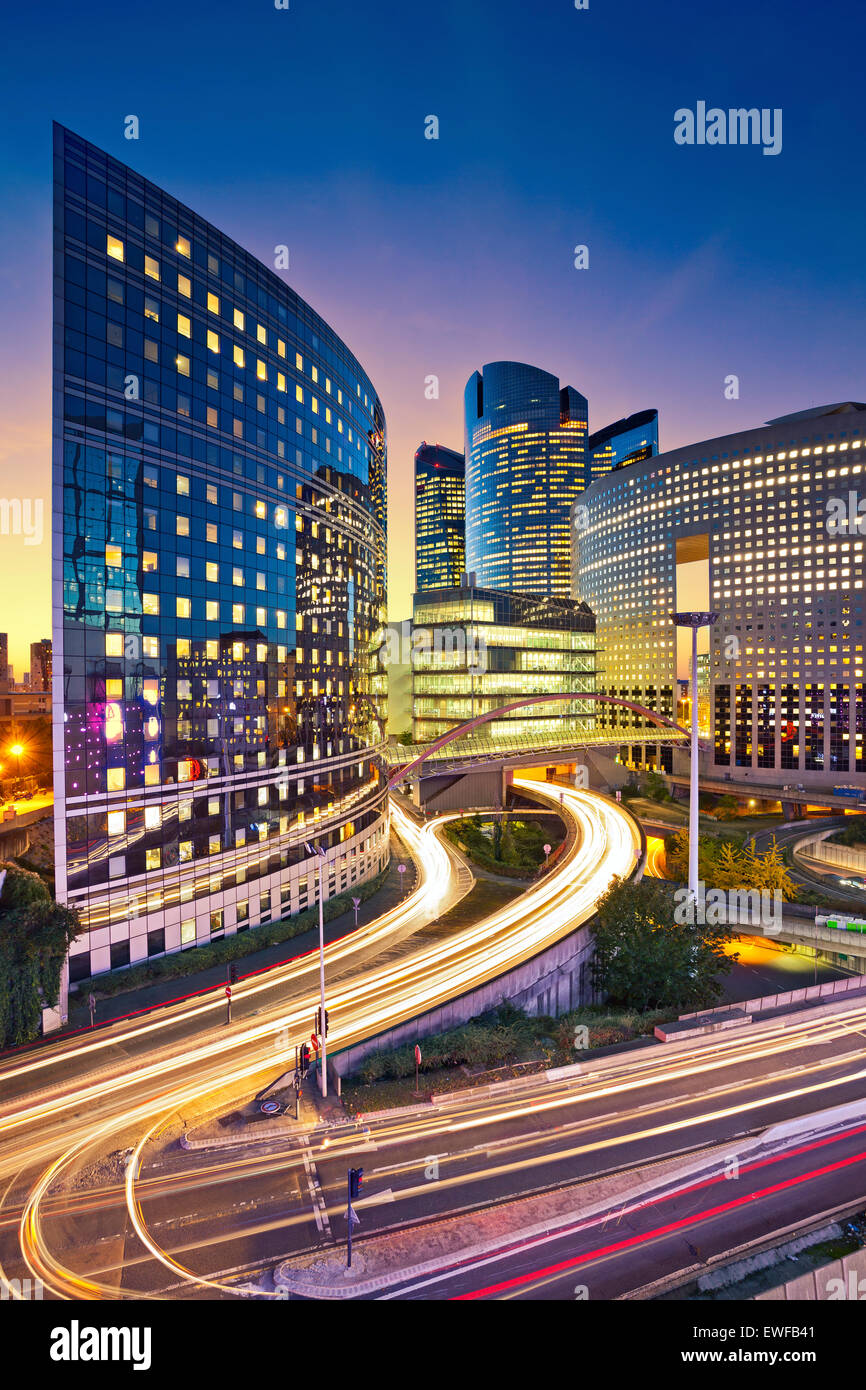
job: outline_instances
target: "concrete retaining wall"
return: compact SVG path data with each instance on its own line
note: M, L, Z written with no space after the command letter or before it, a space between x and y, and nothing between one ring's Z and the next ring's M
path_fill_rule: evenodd
M584 925L571 935L504 976L444 1004L415 1019L411 1019L332 1056L334 1069L343 1076L352 1074L364 1058L374 1052L389 1050L456 1027L507 1000L531 1015L561 1013L593 1001L589 965L594 948L593 938L589 925Z

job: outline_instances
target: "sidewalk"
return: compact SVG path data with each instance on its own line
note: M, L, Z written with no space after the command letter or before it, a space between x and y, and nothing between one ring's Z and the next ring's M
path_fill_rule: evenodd
M222 964L161 980L96 1001L96 1025L137 1011L172 1001L208 987L225 986L226 966ZM414 880L404 889L400 880L410 875L400 875L396 866L402 862L414 868L413 861L396 837L392 837L391 856L387 876L381 888L360 905L359 926L387 912L412 891ZM236 960L239 979L262 968L276 965L318 947L318 926L301 934ZM354 931L354 913L351 906L348 911L324 925L324 939L327 944ZM85 995L70 994L68 1030L89 1025L90 1018ZM250 929L251 939L256 931L254 927Z

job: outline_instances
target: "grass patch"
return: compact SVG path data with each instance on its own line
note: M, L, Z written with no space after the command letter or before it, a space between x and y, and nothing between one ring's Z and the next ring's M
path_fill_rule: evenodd
M532 1017L506 1003L454 1029L419 1039L422 1052L418 1088L424 1098L567 1064L583 1053L575 1051L575 1029L586 1027L588 1050L630 1041L652 1034L656 1025L678 1016L675 1010L654 1010L642 1014L632 1010L612 1010L606 1006L585 1006L554 1018L543 1015ZM416 1103L414 1042L396 1048L371 1053L360 1063L354 1075L343 1080L342 1099L352 1114Z
M552 819L545 825L530 817L510 813L497 817L484 817L479 814L448 822L444 829L445 836L472 861L489 872L520 878L532 879L545 861L544 844L558 845L565 836L561 822Z

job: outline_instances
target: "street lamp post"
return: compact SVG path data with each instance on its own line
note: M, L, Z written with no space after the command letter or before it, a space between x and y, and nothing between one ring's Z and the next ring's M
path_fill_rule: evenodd
M21 756L24 750L20 743L15 743L10 750L16 759L16 789L20 791L20 764Z
M358 926L358 914L361 901L360 897L352 897L352 903L354 911L354 926L356 930Z
M714 624L719 615L712 612L677 612L672 615L675 626L690 628L692 633L691 706L690 750L691 754L690 777L688 889L690 900L697 902L699 874L698 866L699 830L699 751L698 726L697 641L697 635L700 628Z
M326 1015L325 1002L324 930L323 907L324 890L323 869L325 858L325 849L317 846L315 850L305 841L305 846L309 853L316 853L318 860L318 889L319 945L320 1003L320 1041L321 1045L320 1064L321 1071L320 1086L322 1097L326 1099L327 1093Z

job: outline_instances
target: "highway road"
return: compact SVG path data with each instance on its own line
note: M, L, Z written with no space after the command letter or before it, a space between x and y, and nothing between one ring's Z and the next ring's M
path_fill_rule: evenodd
M455 1211L481 1208L626 1170L638 1175L651 1162L721 1143L736 1144L773 1124L863 1098L866 1079L866 1003L861 1001L823 1019L797 1015L695 1042L652 1047L594 1064L569 1079L539 1079L510 1097L468 1097L298 1141L275 1139L207 1152L184 1153L177 1148L177 1127L160 1137L163 1120L152 1121L139 1136L131 1167L96 1189L40 1197L34 1229L24 1231L30 1267L71 1296L94 1295L227 1297L295 1252L333 1248L344 1239L346 1167L362 1165L366 1172L357 1247L362 1254L365 1240L396 1227L418 1227ZM848 1186L839 1189L847 1203L863 1195L862 1163ZM815 1211L809 1187L798 1198L791 1224ZM563 1286L545 1284L547 1297L559 1297ZM617 1278L622 1283L628 1263L625 1254ZM672 1238L667 1253L684 1253ZM638 1260L633 1277L639 1286L642 1266Z
M77 1274L68 1285L64 1268L57 1268L41 1227L41 1205L85 1168L87 1182L107 1149L123 1147L161 1117L210 1097L229 1101L233 1088L252 1087L252 1079L281 1070L306 1032L317 1000L314 987L315 961L308 958L244 983L236 996L234 1023L226 1029L213 1014L222 1012L221 1000L196 1000L86 1036L7 1058L0 1067L0 1175L8 1184L3 1210L17 1211L26 1190L20 1238L30 1270L51 1288L82 1293ZM373 953L372 962L345 959L359 951L355 936L328 948L328 1005L332 1018L330 1045L337 1048L369 1035L495 976L570 932L593 912L595 901L614 873L629 873L640 849L632 822L616 807L590 794L527 783L525 789L563 802L563 813L574 827L569 846L552 871L515 902L480 923L423 946L404 940L394 952L371 940L378 926L384 939L394 933L375 923L366 927L366 945ZM419 829L404 817L401 832L424 868L420 891L430 894L429 911L449 892L454 862L436 836L436 822ZM79 1255L87 1241L76 1241Z

